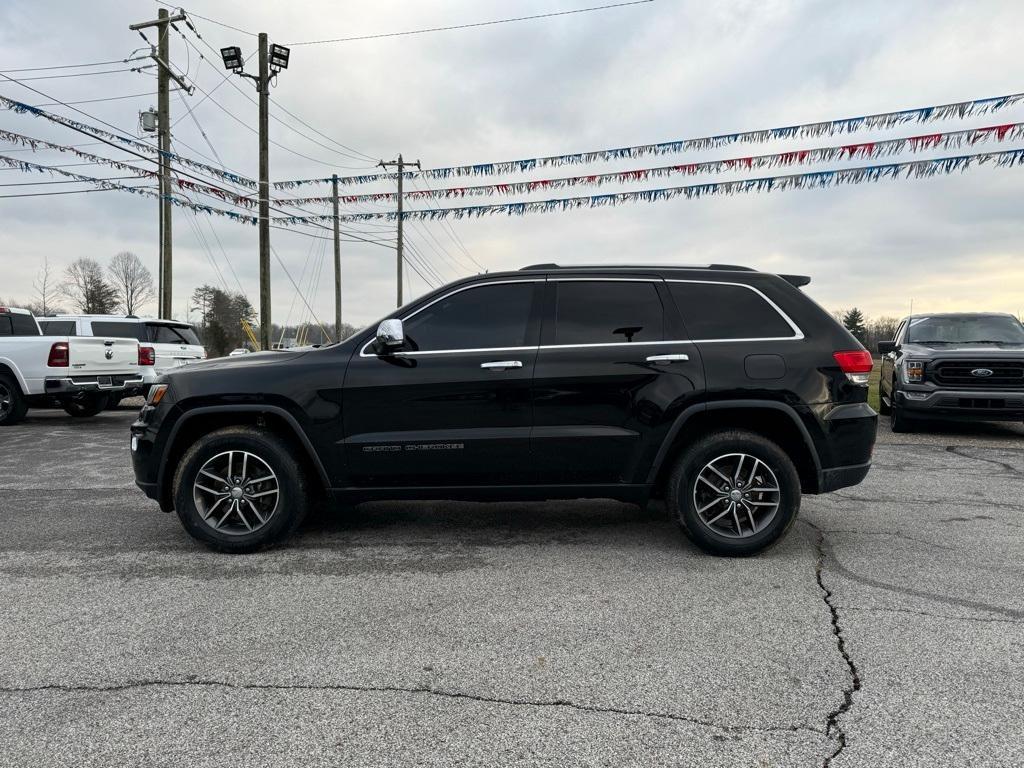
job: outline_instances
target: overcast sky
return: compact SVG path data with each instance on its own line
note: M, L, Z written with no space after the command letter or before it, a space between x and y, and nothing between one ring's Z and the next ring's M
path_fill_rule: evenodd
M757 0L749 2L658 0L652 3L572 16L412 36L292 47L290 68L279 76L272 99L332 140L322 138L274 106L271 135L272 180L372 172L367 157L419 159L428 167L507 160L787 125L1024 91L1020 42L1024 4L1007 0L864 2ZM857 305L871 316L919 311L974 309L1019 312L1024 308L1024 220L1021 215L1024 170L983 167L955 176L815 190L625 205L594 210L406 224L414 255L447 280L477 271L516 268L531 263L734 263L813 276L807 291L830 310ZM81 255L105 262L119 250L135 251L156 273L157 201L119 192L0 199L0 297L31 300L33 279L45 256L57 270ZM451 25L598 5L587 0L376 2L213 0L185 6L197 14L287 43ZM15 69L122 59L144 42L126 26L155 17L159 4L142 0L5 0L0 7L0 70L20 79L82 71L10 72ZM171 59L204 92L171 101L176 152L257 177L256 109L249 81L222 82L220 62L188 32L208 61L174 34ZM256 228L174 209L174 314L184 318L189 294L202 282L242 289L258 305ZM390 311L395 298L393 224L350 225L384 244L343 243L344 320L361 326ZM704 153L540 170L511 180L582 174L867 140L1024 120L1024 106L992 115L865 134L725 148ZM274 229L271 243L322 319L334 317L330 243ZM50 97L71 101L154 92L153 70L25 82ZM77 105L89 118L64 107L45 107L85 122L104 121L136 134L139 111L155 104L155 95ZM90 140L39 118L0 110L0 127L66 145ZM273 320L295 322L307 313L281 266L273 263ZM213 49L238 44L248 57L257 38L194 16L198 31ZM19 151L0 141L0 153L49 165L82 162L71 154ZM0 81L0 94L32 104L51 101L16 84ZM0 194L61 191L83 185L2 186ZM54 180L3 169L0 184ZM69 169L94 176L123 176L112 169L86 165ZM603 187L602 192L691 182L663 179L640 185ZM430 288L410 272L407 299ZM101 144L82 148L109 157L117 154ZM326 194L326 188L305 187L299 195ZM390 191L381 184L348 192ZM590 193L565 189L542 197Z

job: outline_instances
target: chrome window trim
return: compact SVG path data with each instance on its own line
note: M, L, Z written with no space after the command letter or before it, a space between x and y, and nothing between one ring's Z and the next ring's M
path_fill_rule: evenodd
M470 284L446 293L402 318L402 323L441 300L464 291L494 285L517 283L586 281L607 282L611 281L685 283L737 286L753 291L772 307L796 334L788 337L753 337L749 338L666 340L655 341L523 346L410 351L394 353L394 357L415 357L427 355L490 353L513 351L530 351L567 349L692 344L765 342L784 341L797 341L806 338L801 330L789 316L773 301L756 287L742 283L714 280L665 279L658 277L622 278L609 277L560 277L512 279ZM378 358L378 354L366 354L366 350L373 342L372 337L360 350L360 358Z
M442 295L405 316L401 318L403 323L429 307L449 297L461 292L472 289L505 284L546 282L544 277L501 280L475 283L463 286ZM489 348L414 351L397 353L391 356L416 356L424 354L448 354L468 352L486 352L504 350L510 350L519 351L536 349L536 346ZM375 337L367 341L360 350L359 357L364 358L375 358L381 356L376 354L366 354L366 350L374 341Z
M741 287L752 291L765 301L790 327L794 331L794 335L790 337L760 337L729 339L715 339L695 340L695 343L715 343L738 342L767 341L780 341L801 340L805 338L804 334L797 324L769 297L755 287L747 284L717 280L666 279L666 283L687 283L713 285L724 285Z

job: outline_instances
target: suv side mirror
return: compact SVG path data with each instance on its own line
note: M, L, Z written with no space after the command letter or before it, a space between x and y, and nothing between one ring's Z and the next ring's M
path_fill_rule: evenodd
M897 347L896 341L880 341L877 346L879 354L888 354L895 351Z
M376 332L376 342L378 350L386 353L390 350L402 347L405 340L403 323L401 319L393 318L385 320L380 323Z

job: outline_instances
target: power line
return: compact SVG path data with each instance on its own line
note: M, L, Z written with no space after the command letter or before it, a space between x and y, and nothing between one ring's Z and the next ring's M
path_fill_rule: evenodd
M258 37L257 33L252 32L199 14L188 10L188 16L194 16L214 24L220 26L245 34L255 37ZM160 0L155 0L158 4L163 5L169 8L179 10L183 10L180 6Z
M18 68L0 68L0 70L11 72L22 72L45 71L74 68L81 68L117 64L126 63L134 59L126 58L122 59L82 64L77 64L59 65L40 67Z
M10 194L0 195L0 198L19 198L75 194L96 192L115 191L123 191L119 188L95 188L93 189L72 190L51 192L29 193ZM140 185L131 188L150 188L150 186L144 185Z
M121 100L146 96L151 97L154 95L150 90L143 93L93 99L65 102L50 102L32 105L35 109L49 106L70 105L93 103ZM177 93L180 92L180 89L176 89L171 92Z
M157 65L144 65L139 67L126 68L91 72L86 72L58 75L53 75L34 77L20 78L20 82L59 79L85 76L100 75L127 72L139 72L144 69L152 68Z
M58 184L81 183L93 183L92 181L74 180L53 180L49 181L30 182L10 183L0 183L0 187L17 186L30 186ZM97 180L104 181L113 181L129 179L138 180L138 176L124 176L120 177L108 177Z
M571 15L650 3L654 0L633 0L629 2L623 2L599 6L518 17L446 26L360 36L287 43L292 46L345 42L416 35L444 31L457 30L556 17Z

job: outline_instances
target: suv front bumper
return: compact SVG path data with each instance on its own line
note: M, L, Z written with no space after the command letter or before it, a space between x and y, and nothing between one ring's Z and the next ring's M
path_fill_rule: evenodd
M926 390L900 389L897 393L897 402L911 418L962 419L984 421L1002 420L1011 421L1024 421L1024 392L996 390L946 390L930 389Z

